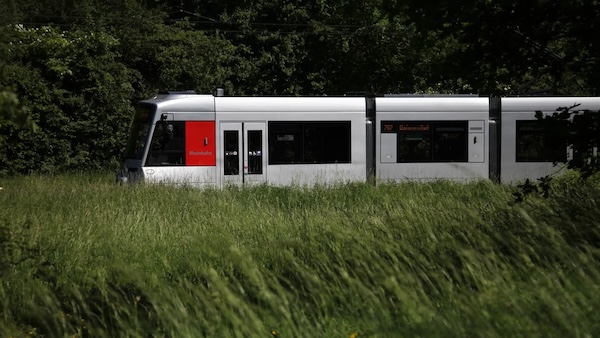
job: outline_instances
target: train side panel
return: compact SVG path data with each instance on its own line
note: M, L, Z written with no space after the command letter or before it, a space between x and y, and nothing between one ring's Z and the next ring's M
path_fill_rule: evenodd
M221 185L234 184L253 184L263 182L274 185L304 185L327 184L354 181L366 181L366 161L365 98L303 97L216 97L217 146L217 170Z
M376 99L376 171L378 179L382 181L431 180L443 179L465 181L489 178L489 102L487 98L471 97L433 97L427 98L385 97Z
M570 150L565 144L559 145L560 141L539 128L536 124L535 112L540 111L545 115L550 115L561 107L570 107L577 105L576 110L600 110L600 98L588 97L514 97L514 98L501 98L501 166L500 170L501 176L501 183L512 184L529 179L533 180L556 172L560 172L562 167L560 162L566 162L570 157ZM554 165L555 161L559 163Z

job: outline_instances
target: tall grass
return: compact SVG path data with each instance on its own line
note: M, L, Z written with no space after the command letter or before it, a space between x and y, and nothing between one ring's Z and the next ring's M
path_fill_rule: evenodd
M2 255L0 297L0 336L113 336L316 337L471 336L593 336L600 333L597 315L600 305L600 190L597 185L575 185L567 178L556 183L552 199L531 196L523 204L511 205L511 188L481 182L463 185L446 182L373 185L351 184L333 187L295 188L255 187L206 190L160 186L114 186L107 175L8 178L0 181L0 247Z

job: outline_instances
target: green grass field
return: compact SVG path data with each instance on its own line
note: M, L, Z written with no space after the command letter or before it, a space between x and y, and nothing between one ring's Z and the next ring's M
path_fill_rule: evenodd
M115 186L110 175L79 175L51 177L0 178L0 336L93 337L144 336L192 337L310 337L521 336L590 337L600 335L600 186L597 182L578 185L568 178L556 182L551 199L531 196L523 203L512 206L512 188L481 182L464 185L446 182L385 185L352 184L308 189L263 187L210 190L156 186Z

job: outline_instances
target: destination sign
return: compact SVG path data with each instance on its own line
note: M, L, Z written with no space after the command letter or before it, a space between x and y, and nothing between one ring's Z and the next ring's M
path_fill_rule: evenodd
M407 122L387 121L383 121L381 125L381 132L384 133L410 132L428 132L432 130L431 123L417 122Z
M428 124L407 124L401 123L399 126L399 131L429 131L430 129L430 125Z

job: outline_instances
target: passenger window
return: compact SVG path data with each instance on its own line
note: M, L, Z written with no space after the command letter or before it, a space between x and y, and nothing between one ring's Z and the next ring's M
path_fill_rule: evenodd
M185 165L185 126L184 122L157 122L155 128L150 146L148 157L146 161L146 166L174 166Z
M304 163L350 163L350 122L347 123L305 123L304 128Z
M468 162L468 142L467 121L436 121L432 122L428 121L383 121L381 128L382 133L393 133L397 134L397 163L442 162Z
M557 121L552 125L548 125L548 129L544 129L540 122L535 120L516 120L516 162L566 162L567 158L567 144L562 132L557 131L553 133L552 128L564 128L564 121Z
M248 174L262 174L263 172L262 163L263 165L262 148L262 139L263 135L262 130L249 130L248 133Z
M314 164L337 163L351 163L351 121L337 122L328 122L269 122L269 164Z
M239 133L236 129L232 131L224 131L224 175L239 175L240 171L239 170L240 155L239 142Z
M468 143L467 138L467 127L466 122L446 122L442 123L436 123L434 131L434 148L433 159L437 162L466 162L467 160Z
M269 164L293 164L302 163L303 142L302 123L289 123L269 122Z
M432 158L432 143L431 124L425 123L400 123L397 128L398 134L398 152L397 156L398 162L430 162Z

